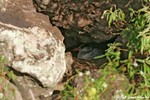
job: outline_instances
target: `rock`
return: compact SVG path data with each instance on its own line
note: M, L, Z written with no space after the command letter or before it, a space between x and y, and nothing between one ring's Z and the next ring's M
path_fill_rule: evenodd
M40 97L49 97L49 99L55 89L53 88L43 88L39 85L41 84L38 84L37 80L35 80L32 78L28 76L23 75L25 76L24 77L20 76L15 76L15 80L14 82L18 89L21 93L24 100L40 100Z
M52 23L60 28L65 37L65 40L66 48L70 48L70 46L74 46L78 44L79 43L92 43L90 42L97 43L101 43L107 41L111 39L121 32L121 29L125 27L127 25L120 23L121 22L115 23L119 26L112 25L112 27L108 27L108 26L107 22L105 18L102 18L103 13L105 10L109 10L111 6L117 5L114 7L113 11L115 8L115 7L118 8L122 9L125 14L126 12L126 17L129 17L129 13L128 8L131 7L134 9L140 8L142 4L137 1L125 0L104 0L100 1L94 0L83 0L79 2L78 0L54 0L56 1L51 0L48 5L44 8L40 5L43 5L43 1L35 0L35 5L37 5L37 10L42 13L46 14L50 17L51 23ZM73 41L68 42L68 40L70 37Z
M23 100L22 96L21 95L20 91L18 91L17 87L11 83L6 79L4 77L0 77L1 82L0 83L0 89L3 91L0 91L0 100Z
M43 4L44 5L48 5L50 1L51 0L41 0Z
M110 99L110 97L114 99L112 100L116 100L117 98L121 98L123 95L125 98L128 91L128 89L129 89L131 85L130 85L129 81L125 75L116 73L117 74L113 74L107 77L106 82L107 86L105 92L101 94L100 98L103 99L107 99L105 100Z
M74 62L72 56L71 52L66 52L65 55L66 64L68 67L72 67L71 66L73 63Z
M71 73L72 71L72 65L74 61L72 56L71 52L66 52L65 55L66 65L67 69L66 67L66 73Z
M111 67L107 69L108 70L104 69L96 70L92 73L91 74L87 74L88 70L86 73L81 73L80 71L79 75L76 75L74 82L75 85L76 83L76 89L79 93L77 94L80 95L82 97L86 95L88 98L90 97L87 92L90 88L95 87L97 88L97 91L99 91L97 95L99 95L99 100L123 100L119 98L123 97L121 96L126 97L126 94L131 85L129 82L129 81L125 75L121 74L120 74L110 66ZM88 84L89 83L91 84ZM93 83L95 84L92 84ZM95 86L96 85L98 86Z
M63 39L64 39L61 33L57 27L53 27L49 22L49 20L48 16L42 15L44 14L37 13L33 6L32 0L24 0L26 1L18 0L2 0L0 4L1 5L0 10L0 43L1 47L0 50L0 54L6 57L8 61L8 64L14 69L22 73L25 73L31 76L39 81L45 87L54 87L62 78L64 74L66 69L65 54L65 47L63 43Z

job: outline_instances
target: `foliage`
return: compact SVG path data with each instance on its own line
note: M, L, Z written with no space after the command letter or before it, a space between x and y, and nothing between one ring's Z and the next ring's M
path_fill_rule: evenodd
M116 66L114 67L118 68L118 71L123 72L127 75L130 81L131 81L132 87L130 90L128 95L131 96L135 95L147 98L145 97L150 97L150 82L149 78L150 72L150 57L149 59L150 51L150 7L148 6L142 6L144 7L136 11L131 8L129 9L130 11L130 21L127 26L122 32L123 36L127 39L128 39L127 47L128 49L128 58L123 60L119 59L120 49L114 51L110 49L112 48L116 48L112 46L108 49L105 55L109 62L108 63L108 64L112 64L110 62L112 61L114 65L111 65L111 67ZM110 56L108 57L109 54L113 56L114 56L114 53L117 60L116 60ZM138 78L140 83L136 83L137 80L136 79L137 75L139 78ZM140 57L136 57L136 55L140 55L141 57L143 56L142 60ZM117 56L118 53L118 58ZM111 59L109 58L111 57Z
M4 56L0 56L0 77L8 78L8 80L15 80L15 77L13 71L8 71L8 68L5 66L6 60Z
M133 99L144 99L148 100L150 96L150 56L149 58L150 52L150 7L148 6L143 6L143 8L136 10L129 8L130 14L130 20L128 24L127 22L126 28L122 30L121 35L128 40L128 42L126 46L126 50L121 48L122 44L120 43L114 43L108 44L109 49L107 49L105 54L96 57L96 59L99 58L106 58L107 62L102 65L101 68L103 68L101 77L92 82L87 78L86 77L87 81L85 81L86 85L84 89L84 94L78 96L78 97L82 97L86 100L99 100L99 96L104 92L105 92L104 84L106 83L107 76L110 72L109 68L110 68L117 71L122 74L125 74L129 80L131 85L128 89L128 94L126 94L126 99L131 99L132 97L136 97ZM106 10L102 16L102 17L106 17L106 20L108 21L108 25L110 28L113 22L120 21L126 22L125 19L125 15L121 9L113 9L111 6L110 10ZM124 59L121 59L121 55L124 51L128 52L128 57ZM73 97L74 99L77 95L76 94L77 90L69 95ZM70 86L69 90L75 90L75 88ZM142 2L149 2L149 0L142 0ZM67 85L68 87L71 85Z
M145 3L150 2L150 0L141 0L141 2L147 2Z
M125 15L122 10L118 8L119 9L116 9L116 5L114 5L114 9L115 7L114 11L112 6L110 9L111 10L105 10L102 16L102 18L106 17L106 19L108 22L108 26L110 27L113 22L122 21L120 22L125 22Z
M61 95L63 100L75 100L73 99L78 100L99 100L99 99L102 93L103 94L105 92L108 86L108 83L106 81L107 78L111 76L113 76L113 75L116 70L116 69L113 68L113 69L110 67L106 67L103 69L104 70L99 72L100 74L100 78L96 79L92 78L92 76L90 75L88 75L85 73L82 74L84 75L80 76L81 71L79 74L76 75L79 75L80 78L81 76L84 81L85 85L82 90L79 90L71 85L68 84L70 83L66 83L66 86L65 90L62 91ZM114 81L113 77L112 79L108 80Z
M129 42L128 41L128 46L131 50L136 51L134 50L138 51L140 50L143 55L143 53L147 54L150 53L150 44L149 46L150 42L150 8L145 6L144 7L138 10L139 11L134 11L132 8L128 9L132 12L130 14L131 20L131 24L129 24L127 28L121 33L125 34L123 35L127 37Z
M8 71L8 70L5 66L6 58L5 60L4 56L1 56L0 59L0 84L2 85L3 84L5 85L3 86L1 86L0 89L0 99L6 100L7 97L7 99L12 97L14 95L14 91L9 89L11 88L10 87L8 83L6 84L4 84L6 82L2 82L7 79L9 80L13 80L14 82L15 79L13 71ZM4 95L5 93L3 92L7 91L9 90L12 91L8 93L10 93L6 98Z

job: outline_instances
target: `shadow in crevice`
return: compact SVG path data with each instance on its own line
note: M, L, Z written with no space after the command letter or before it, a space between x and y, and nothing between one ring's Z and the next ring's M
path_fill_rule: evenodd
M43 88L43 86L41 82L32 76L26 73L22 73L16 70L9 66L8 69L8 73L7 74L11 71L13 71L13 72L15 76L24 77L28 77L31 81L35 82L35 83ZM15 86L16 84L15 80L10 80L10 82L12 82ZM8 76L9 75L7 75L7 76Z

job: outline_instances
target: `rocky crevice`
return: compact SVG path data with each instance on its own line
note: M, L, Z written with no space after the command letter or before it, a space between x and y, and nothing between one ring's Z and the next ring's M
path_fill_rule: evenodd
M111 28L107 25L106 19L101 18L104 10L109 9L113 4L120 8L124 10L127 16L129 12L126 10L130 7L136 9L141 6L139 2L136 2L128 0L101 0L101 2L97 0L81 0L79 3L79 0L32 0L28 0L24 1L20 0L2 0L0 3L0 55L5 57L7 60L5 64L5 67L8 72L8 68L13 71L16 78L13 82L17 88L15 91L19 92L16 97L12 99L19 100L23 99L28 100L47 100L51 99L54 90L63 90L64 84L59 84L62 80L65 81L65 78L71 76L66 76L67 73L75 74L74 70L79 68L79 71L90 71L94 73L100 68L98 66L103 64L107 59L103 59L93 60L93 57L98 55L97 54L93 56L89 59L87 58L85 59L79 56L80 51L75 51L75 49L79 49L86 52L91 53L92 51L97 52L97 48L99 53L101 49L103 54L106 48L107 50L107 44L116 41L120 32L120 28L127 26L122 24L118 29L113 24ZM78 54L72 56L71 52L75 52ZM7 94L4 94L7 100ZM65 49L67 53L65 55ZM78 80L78 76L76 79Z
M142 6L141 5L140 2L136 2L133 0L132 1L128 0L100 0L102 1L96 0L80 0L82 1L74 0L34 0L34 4L38 12L48 15L51 23L56 26L60 29L65 38L64 42L66 46L66 48L70 48L77 45L81 43L86 43L84 44L91 43L100 43L105 42L110 40L120 33L121 32L121 28L123 28L127 25L119 23L116 23L118 27L117 27L114 25L111 26L113 27L108 27L108 25L106 19L103 19L102 16L103 12L110 9L110 7L114 6L123 10L126 14L127 20L129 13L128 8L131 7L135 9L137 9Z

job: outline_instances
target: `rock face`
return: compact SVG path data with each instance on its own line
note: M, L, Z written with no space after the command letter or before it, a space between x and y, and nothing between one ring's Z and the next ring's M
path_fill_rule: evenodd
M52 24L53 24L61 28L61 30L65 37L65 43L67 48L69 48L80 43L92 43L90 42L97 43L101 43L107 41L111 39L121 31L120 29L126 26L125 25L125 24L119 22L115 23L117 24L117 28L115 25L112 25L112 27L108 27L108 26L107 22L105 18L103 19L102 17L104 10L109 10L112 5L116 5L116 8L121 8L127 15L128 17L128 8L131 7L137 9L138 6L139 8L140 3L129 0L34 0L38 11L43 13L49 15ZM114 8L113 8L114 10L116 9Z
M93 100L93 98L89 98L93 96L92 94L92 96L85 93L89 90L90 90L90 86L91 86L92 89L92 85L91 85L89 86L87 85L88 83L84 80L87 79L89 83L90 81L92 84L92 79L93 79L97 80L95 82L100 84L102 85L99 85L97 84L100 91L102 88L102 91L98 92L97 94L99 93L99 99L97 100L124 100L121 98L126 98L126 95L131 85L129 82L129 81L125 75L121 74L120 75L117 71L110 67L107 67L107 70L106 68L104 69L96 70L92 73L88 75L87 76L87 72L82 74L83 75L78 75L76 76L74 81L76 85L76 88L79 93L79 96L81 93L83 98L85 94L88 98L88 100ZM89 87L88 88L85 92L85 87ZM101 82L98 82L99 81Z
M45 87L53 87L61 80L66 69L65 56L65 48L63 44L63 37L57 27L53 27L50 23L48 17L44 15L37 13L36 12L33 6L32 0L2 0L0 4L0 46L1 46L0 50L0 54L6 57L8 61L8 64L14 69L22 73L25 73L37 79Z
M0 100L23 100L23 99L20 92L18 90L16 86L11 83L3 77L0 77L1 81L0 83L1 89L2 90L4 90L0 92Z

